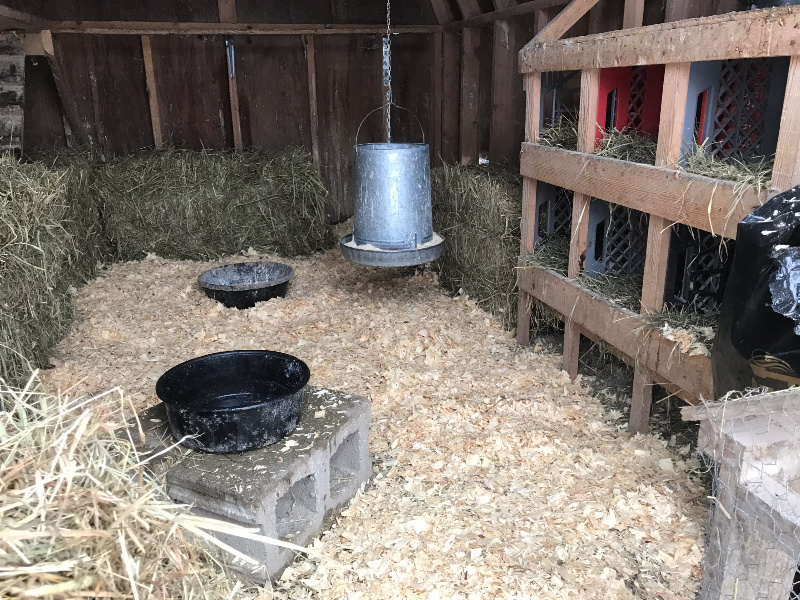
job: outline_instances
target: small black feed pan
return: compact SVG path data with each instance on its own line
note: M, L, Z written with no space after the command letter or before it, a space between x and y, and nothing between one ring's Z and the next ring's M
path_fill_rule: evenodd
M198 283L208 296L230 308L244 309L253 307L255 303L286 295L289 283L295 276L294 268L286 264L273 262L247 262L221 266L206 271L199 276Z
M190 360L170 369L160 377L156 384L156 394L165 405L171 430L176 441L184 440L183 445L190 448L215 453L241 452L258 448L274 443L294 431L300 417L303 391L310 378L310 370L302 360L287 354L264 350L218 352Z

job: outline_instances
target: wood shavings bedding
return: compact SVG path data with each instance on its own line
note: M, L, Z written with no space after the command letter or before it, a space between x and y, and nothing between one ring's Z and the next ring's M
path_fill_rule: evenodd
M687 472L692 465L669 452L663 442L652 436L628 437L578 381L573 383L559 367L559 357L517 347L510 332L466 297L447 297L432 275L370 269L348 264L336 252L288 261L298 272L287 296L244 311L222 308L197 289L196 276L216 263L166 261L152 256L145 261L115 265L77 294L77 318L45 377L46 384L82 394L122 385L139 409L157 403L153 390L156 379L169 367L194 356L231 349L265 348L291 353L304 359L312 369L312 384L370 395L374 405L370 444L376 474L370 486L352 502L333 528L314 543L318 549L353 567L349 572L329 563L304 560L294 564L263 598L422 598L427 599L532 598L693 598L697 587L706 513L704 489Z

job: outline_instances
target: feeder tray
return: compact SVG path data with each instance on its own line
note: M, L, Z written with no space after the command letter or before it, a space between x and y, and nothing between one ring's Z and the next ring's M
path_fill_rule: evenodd
M198 279L199 285L208 296L230 308L244 309L253 307L255 303L286 295L289 283L295 276L294 268L283 263L267 262L248 262L227 265L208 270L201 274Z
M156 384L156 394L165 406L172 435L186 447L213 453L232 453L256 449L274 443L294 431L300 417L303 390L310 379L310 370L303 361L290 355L266 350L218 352L190 360L170 369L160 377Z
M358 245L353 238L353 234L349 234L342 238L340 242L341 251L347 260L362 265L380 267L401 267L414 266L429 263L439 258L442 254L444 246L444 238L437 233L433 233L431 240L412 249L404 249L398 250L384 249L371 245Z

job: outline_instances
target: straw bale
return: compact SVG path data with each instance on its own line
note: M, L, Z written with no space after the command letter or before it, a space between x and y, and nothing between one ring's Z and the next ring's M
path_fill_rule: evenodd
M697 588L707 512L704 489L687 471L700 465L687 454L676 454L656 436L628 437L617 413L607 413L579 380L574 382L561 370L559 356L518 347L504 325L469 298L444 294L433 272L404 273L347 264L336 251L289 262L298 271L288 295L243 311L222 308L196 289L196 277L214 263L168 261L153 256L142 262L115 265L76 295L78 315L54 362L60 366L46 373L47 385L88 393L121 384L139 409L155 403L154 382L168 367L192 357L222 350L261 348L289 352L310 364L313 384L372 396L373 414L370 441L375 477L335 524L313 546L354 570L312 560L297 561L267 598L437 598L441 599L548 598L691 599Z
M276 153L249 150L244 152L191 151L173 149L149 150L114 160L98 171L93 186L102 203L107 231L119 260L139 259L151 252L167 257L181 259L215 258L252 247L289 256L310 253L331 247L333 239L328 230L325 212L326 190L305 149L291 147Z
M508 328L513 328L516 321L516 275L514 271L519 253L522 192L520 175L505 169L483 166L444 165L432 172L432 199L435 230L445 235L445 248L443 256L435 263L442 285L454 293L466 293L481 306L499 317Z

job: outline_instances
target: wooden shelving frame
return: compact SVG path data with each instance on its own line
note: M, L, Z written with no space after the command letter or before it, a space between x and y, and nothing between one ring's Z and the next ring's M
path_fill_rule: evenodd
M521 173L524 178L521 254L534 251L537 181L542 181L574 191L573 215L568 278L538 267L521 267L518 279L520 294L517 337L521 344L529 343L530 299L539 300L556 311L565 322L564 367L572 377L577 376L580 334L615 347L615 353L634 367L634 386L629 429L632 433L648 431L653 383L665 386L691 404L713 397L711 366L708 356L688 356L658 331L648 329L642 316L617 306L582 287L577 281L587 249L588 205L592 196L650 214L641 308L643 314L662 311L671 227L675 222L735 239L737 222L769 196L749 189L738 200L735 186L729 182L683 173L672 168L679 160L691 63L697 61L786 56L791 57L772 182L772 191L788 189L800 182L800 7L787 7L681 20L642 28L639 2L628 0L626 7L626 29L564 40L534 38L520 53L519 60L527 92L526 139L521 152ZM655 167L593 156L599 69L611 67L666 64ZM578 152L538 145L541 78L543 71L581 70L581 97L578 125Z

